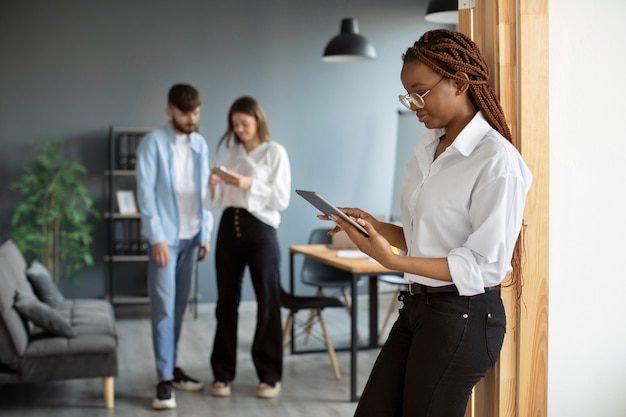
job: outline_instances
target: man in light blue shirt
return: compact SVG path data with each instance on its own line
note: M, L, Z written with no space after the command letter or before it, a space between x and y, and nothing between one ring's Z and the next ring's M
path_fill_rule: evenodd
M168 409L177 407L172 388L187 390L202 390L203 384L185 373L182 369L176 366L177 354L177 345L181 332L183 317L190 294L192 277L198 261L204 260L209 251L209 241L213 224L212 213L203 209L202 202L208 192L209 164L209 151L206 141L196 130L200 112L201 99L197 90L190 85L176 84L169 90L166 114L170 120L164 126L149 133L142 138L137 150L137 192L142 224L142 234L149 242L148 276L151 305L152 336L158 382L157 393L151 406L156 409Z

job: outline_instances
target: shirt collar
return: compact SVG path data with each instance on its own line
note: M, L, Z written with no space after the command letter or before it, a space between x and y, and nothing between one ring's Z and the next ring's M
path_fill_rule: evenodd
M493 129L484 117L481 111L478 111L472 119L463 129L450 146L454 147L460 153L465 156L470 155L476 147L482 138L486 135L488 131Z
M198 133L194 132L187 135L189 139L190 147L194 152L201 153L202 148L200 140L204 140ZM170 147L173 147L176 143L176 134L173 129L169 121L164 127L168 135Z

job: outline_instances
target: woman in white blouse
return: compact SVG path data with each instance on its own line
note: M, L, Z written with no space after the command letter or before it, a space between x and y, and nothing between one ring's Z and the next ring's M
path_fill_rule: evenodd
M225 145L226 151L221 170L215 167L209 180L211 201L208 205L213 208L224 208L219 227L215 252L218 295L216 310L217 325L211 360L214 378L210 393L215 396L229 396L236 373L236 364L238 313L244 269L248 266L258 305L257 322L251 353L254 365L260 382L257 388L257 397L270 398L279 394L282 375L283 356L279 297L280 273L280 254L277 231L281 219L280 212L287 208L290 200L291 180L290 164L285 147L271 140L264 111L260 104L253 98L245 96L237 99L232 105L228 114L228 127L217 146Z
M499 356L505 332L506 316L499 294L499 285L519 260L520 250L516 244L521 228L526 195L532 180L529 170L511 141L512 136L497 98L488 84L489 70L477 46L463 34L447 30L434 30L425 33L403 56L401 80L407 94L399 97L401 103L414 112L428 130L415 146L413 157L406 165L401 197L402 227L380 221L360 209L342 209L345 213L355 218L369 233L368 239L340 218L333 218L348 234L360 249L390 269L404 272L408 287L402 294L403 307L375 364L356 411L355 417L448 417L463 416L469 396L474 386L493 365ZM391 250L391 245L401 250L400 254Z

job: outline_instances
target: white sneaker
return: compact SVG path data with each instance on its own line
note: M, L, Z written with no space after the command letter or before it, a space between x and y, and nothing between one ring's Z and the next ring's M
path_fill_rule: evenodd
M152 405L153 409L161 410L166 409L171 409L176 408L176 403L173 390L171 381L160 381L157 385L157 395L153 400Z
M273 398L277 396L280 392L281 390L281 383L277 381L274 385L267 383L270 387L271 388L267 388L263 389L257 388L257 392L256 393L258 398Z
M227 397L231 395L232 387L232 383L230 382L215 381L211 387L211 395L217 397Z

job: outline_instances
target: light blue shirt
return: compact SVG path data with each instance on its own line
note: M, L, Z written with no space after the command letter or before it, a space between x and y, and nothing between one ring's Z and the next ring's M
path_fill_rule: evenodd
M137 193L142 223L142 235L152 244L163 242L173 246L177 245L179 240L180 222L175 190L175 173L173 162L176 137L171 125L167 124L147 134L142 138L137 149ZM208 192L209 164L209 150L205 140L200 134L194 132L189 135L190 145L194 166L195 189L198 201L198 216L201 220L199 242L203 243L209 240L213 226L213 216L209 211L203 209L202 203Z

